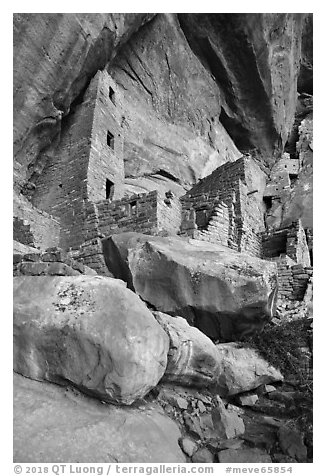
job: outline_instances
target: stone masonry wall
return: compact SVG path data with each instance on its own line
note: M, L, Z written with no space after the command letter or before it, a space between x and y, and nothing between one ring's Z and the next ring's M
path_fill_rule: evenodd
M146 193L138 194L115 201L105 200L95 203L89 203L87 206L83 234L85 241L80 248L80 254L84 263L94 269L100 274L108 275L102 252L102 246L101 239L116 233L120 233L128 231L135 231L141 233L156 235L159 234L176 234L179 229L181 218L181 205L177 197L172 196L168 193L163 195L157 191Z
M308 248L310 256L311 266L313 263L313 229L311 228L306 228L305 231L307 243Z
M80 259L86 265L96 271L97 274L105 276L112 277L112 274L108 270L104 259L101 239L97 236L96 238L90 239L86 241L80 246L78 260Z
M104 200L98 202L92 206L88 206L87 211L87 216L85 221L83 234L86 240L91 239L98 236L105 237L115 233L119 233L127 231L134 231L147 234L172 233L176 234L179 229L181 218L181 206L177 197L168 197L155 190L148 193L137 194L114 201Z
M283 195L288 193L291 186L291 177L297 177L300 169L299 163L299 159L292 159L288 153L284 153L281 158L281 159L277 161L273 168L272 168L269 181L265 188L264 195L266 197L279 197Z
M98 207L93 202L88 202L86 205L86 209L83 233L84 240L79 249L79 257L84 263L97 272L98 275L111 276L107 268L103 255L101 238L102 236L99 230L99 220Z
M228 246L229 240L229 213L227 205L221 201L215 206L211 215L206 229L201 230L195 229L195 214L193 211L192 217L193 219L192 234L188 235L195 239L200 240L207 241L220 244L224 246Z
M219 206L219 203L224 203L217 198L219 197L209 197L209 193L203 193L199 192L190 196L184 195L181 199L182 208L180 234L193 237L193 234L206 229L213 215L215 208ZM210 238L214 239L214 235ZM224 205L228 208L227 204Z
M59 244L60 232L60 222L47 213L37 209L25 198L23 196L14 194L14 204L13 208L14 214L14 239L18 242L44 250L49 247L58 246ZM23 229L20 225L22 221L24 225Z
M13 256L13 272L14 276L24 275L39 276L49 275L52 276L70 276L84 274L96 274L95 271L89 268L82 263L73 259L61 250L57 248L50 248L41 253L24 253L26 254L16 253Z
M308 283L313 274L313 269L309 266L306 267L301 264L293 264L293 261L289 258L285 256L277 259L279 292L279 300L303 300Z
M96 91L94 112L91 135L91 144L87 177L87 192L89 200L95 202L106 199L106 180L109 179L114 185L114 189L110 199L115 200L121 198L123 194L124 171L123 150L123 134L121 125L123 121L122 116L122 94L113 80L106 71L98 71L90 86ZM107 136L109 132L113 136L111 147L107 142Z
M225 197L229 197L229 190L232 189L240 178L245 183L245 159L243 157L234 162L228 162L217 168L213 173L201 180L190 190L187 193L183 198L188 199L206 194L209 199L214 199L218 196L221 200Z
M288 232L287 239L287 246L286 251L287 255L291 257L295 262L304 266L309 267L311 263L310 262L309 248L308 247L306 236L304 229L302 226L301 220L297 220L290 228Z
M107 73L99 71L90 84L81 104L75 106L75 110L63 120L61 137L60 142L52 154L48 153L47 163L42 173L36 182L32 200L35 206L60 218L61 225L60 246L65 249L72 248L78 248L85 240L83 236L84 222L86 214L87 202L106 198L106 180L109 179L116 186L111 198L121 195L123 179L123 139L120 126L121 118L120 108L121 100L120 93ZM107 136L109 130L114 136L114 149L107 144ZM114 103L109 97L111 89L114 93Z
M209 176L202 180L196 185L181 199L182 205L182 218L180 234L203 240L220 243L238 251L245 252L255 256L261 256L261 242L259 234L264 228L262 201L262 195L265 184L264 174L252 160L247 157L243 157L234 162L227 163L217 169Z
M25 220L15 217L14 216L13 223L13 239L25 245L34 247L35 246L34 241L34 237L30 229L30 224L28 224Z
M302 226L301 220L296 220L291 226L278 229L278 230L266 232L261 235L262 241L263 258L273 258L285 254L291 258L295 263L300 264L306 267L310 267L310 255L305 232Z
M98 210L99 222L99 231L102 236L105 237L115 233L119 233L127 231L132 231L150 234L156 234L158 230L157 205L157 190L152 192L135 195L112 202L105 200L97 203L96 206Z
M60 145L44 170L36 184L36 188L33 198L33 202L35 206L50 213L59 218L61 223L60 244L62 248L76 247L83 241L81 233L84 216L85 201L87 200L87 174L91 140L92 119L95 105L93 91L89 91L83 103L77 106L75 112L67 120L63 127Z
M176 235L179 231L181 223L181 204L179 199L170 191L165 193L165 195L157 191L156 201L157 199L157 234L163 234Z
M249 254L253 256L261 257L262 253L261 237L260 233L264 226L263 217L263 213L260 206L260 201L256 200L255 194L248 192L248 187L240 181L239 186L239 198L238 202L240 205L240 212L238 215L238 228L237 232L238 236L238 250Z
M239 179L245 180L244 160L240 159L238 161L227 163L217 169L210 175L203 179L197 184L183 197L181 197L182 209L182 217L180 233L198 239L202 239L206 241L221 243L221 239L225 244L225 237L221 238L219 228L225 232L225 213L213 219L213 215L216 208L221 203L225 204L228 210L229 219L228 236L228 246L237 250L237 245L238 237L235 222L236 209L236 195L239 185ZM210 220L214 221L214 226L208 226L213 224ZM221 217L221 223L218 221Z

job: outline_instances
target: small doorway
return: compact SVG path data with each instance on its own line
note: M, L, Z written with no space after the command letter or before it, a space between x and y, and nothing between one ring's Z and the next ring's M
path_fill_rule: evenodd
M107 200L111 200L113 199L114 191L114 183L108 179L106 179L106 198Z
M130 211L131 215L136 215L137 213L137 201L133 201L131 202L130 203Z

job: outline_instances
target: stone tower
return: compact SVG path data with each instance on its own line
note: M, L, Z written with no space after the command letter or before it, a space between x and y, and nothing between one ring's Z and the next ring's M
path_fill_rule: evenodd
M91 108L90 114L91 118L91 126L90 143L87 176L87 189L88 199L93 202L105 199L115 200L121 198L123 194L124 172L123 153L122 114L122 98L121 93L113 80L106 71L98 71L91 83L88 91Z
M88 202L95 202L105 199L114 200L122 197L124 178L122 119L122 96L116 84L106 71L98 71L90 83L81 103L75 106L73 111L63 120L61 137L60 142L53 153L48 155L46 165L36 184L33 200L34 205L60 219L61 226L60 245L64 249L77 247L84 241L83 226Z

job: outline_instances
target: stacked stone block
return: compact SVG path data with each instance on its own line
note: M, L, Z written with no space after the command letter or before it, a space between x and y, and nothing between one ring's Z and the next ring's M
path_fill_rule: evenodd
M46 275L51 276L71 276L83 274L96 274L93 270L86 266L82 263L68 256L68 254L57 248L50 248L43 252L28 253L22 254L16 252L13 256L13 272L14 276L24 275L35 276L42 276Z
M95 105L92 119L91 132L91 142L87 175L87 195L89 200L95 202L106 199L106 180L109 179L114 185L114 190L111 197L112 201L123 197L124 168L123 155L122 104L123 97L120 90L114 81L106 71L98 71L89 88L93 91ZM114 136L111 147L107 142L107 135L108 133ZM113 91L114 99L110 96Z
M80 246L79 253L79 257L83 262L87 266L96 271L97 274L111 277L112 275L108 270L104 259L101 240L99 237L95 237L86 241Z
M192 230L192 238L199 240L207 241L214 243L218 243L225 246L228 246L229 230L229 214L227 205L223 202L219 202L214 208L206 229L201 230L195 229Z
M181 217L181 207L177 197L168 198L155 191L147 193L137 194L114 201L104 200L87 206L86 217L84 225L84 235L86 239L91 239L97 236L104 237L117 233L129 231L134 231L147 234L174 233L176 234L179 228Z
M285 254L291 258L296 263L307 267L311 266L308 246L305 232L302 226L301 220L298 220L287 227L283 227L277 230L266 232L261 235L263 255L264 258L273 258Z
M87 202L85 209L85 216L83 234L85 240L79 248L79 255L83 262L96 271L98 275L111 276L106 266L102 250L102 246L101 237L103 237L99 229L99 221L98 208L95 203Z
M218 206L219 201L217 197L210 198L208 193L201 193L203 192L195 193L195 192L191 195L186 195L181 198L182 209L180 233L188 236L192 236L193 231L198 229L199 230L204 229L208 224L214 210L216 206Z
M110 275L107 270L103 256L101 239L109 236L113 234L131 231L154 235L163 234L176 234L179 229L181 218L181 205L177 197L174 197L172 193L167 193L163 195L157 191L153 191L148 193L137 194L114 201L107 200L103 200L96 203L88 203L85 208L85 217L83 230L83 234L85 241L80 248L80 255L86 264L96 270L99 274Z
M157 233L165 235L176 235L179 231L181 223L181 204L179 199L170 191L164 195L157 191Z
M123 160L123 137L121 125L122 120L121 105L122 98L120 92L112 79L106 71L99 71L92 80L83 99L82 103L76 106L74 111L62 123L62 130L60 142L52 154L48 153L46 165L36 184L33 200L34 205L60 219L61 227L60 244L63 249L78 248L85 240L83 233L85 216L88 202L106 199L107 187L107 181L113 184L114 188L111 199L119 198L123 192L124 169ZM114 145L110 146L107 142L108 131L114 135ZM114 101L111 94L114 90Z
M302 264L305 266L310 266L310 259L309 250L306 238L305 232L302 226L301 220L298 220L292 224L288 231L286 251L287 255L291 257L296 263Z
M299 301L303 300L308 283L313 274L313 269L309 266L306 267L301 264L294 264L293 260L284 255L277 260L279 290L279 299L299 300Z
M33 247L35 246L34 241L34 237L31 231L30 226L25 220L15 217L14 216L13 225L13 239L25 245L31 246Z
M313 258L313 229L311 228L306 228L305 231L307 243L308 249L309 251L311 264L312 264Z
M14 195L14 239L17 241L30 246L36 247L43 250L49 247L58 246L60 238L60 222L52 216L45 212L34 207L25 197ZM20 226L23 221L24 227Z
M295 265L291 268L293 279L293 291L292 300L302 300L305 294L308 282L310 278L313 274L313 270L311 266L305 267L300 264Z
M230 248L256 256L261 256L261 240L259 234L264 228L263 211L260 203L263 190L250 190L254 183L264 184L259 188L265 187L264 173L260 171L261 176L258 177L260 169L248 157L243 157L236 161L227 163L218 168L209 176L202 180L196 185L181 199L182 205L182 217L180 234L216 243L227 244ZM217 207L223 207L223 212L213 217ZM226 239L226 228L228 228L228 233Z
M105 200L96 204L98 210L99 222L99 230L102 235L106 236L127 231L133 231L150 234L156 234L158 230L157 207L157 190L152 192L135 195L112 202Z
M235 205L237 212L237 220L238 228L237 232L238 238L238 250L253 256L261 257L262 253L262 246L260 233L264 226L263 221L263 217L259 202L254 198L252 194L248 193L248 187L240 181L239 184L239 198Z
M265 189L264 194L265 197L279 197L283 195L288 192L291 186L291 181L290 177L297 177L300 169L299 159L292 159L288 153L284 153L279 161L278 160L274 166L271 171L270 179Z
M293 294L293 277L291 269L294 263L294 261L284 255L277 260L278 280L279 289L278 294L280 300L291 299Z

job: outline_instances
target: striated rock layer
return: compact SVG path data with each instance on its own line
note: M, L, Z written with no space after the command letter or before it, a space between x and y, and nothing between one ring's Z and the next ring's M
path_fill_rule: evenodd
M39 166L39 158L50 146L54 151L60 140L61 129L76 105L80 103L86 87L99 69L107 68L125 95L124 116L126 176L128 180L126 191L131 194L140 187L149 191L165 180L187 187L225 162L237 159L241 151L256 149L258 157L268 163L273 161L273 155L282 152L293 123L296 100L297 80L300 71L301 90L305 90L311 74L311 43L309 37L312 27L311 17L304 14L105 14L14 14L14 120L15 184L19 191ZM139 186L136 178L142 178Z
M125 288L125 284L115 279L96 276L50 277L40 277L22 276L14 278L14 370L23 375L36 380L46 380L61 384L71 383L84 391L102 400L122 404L130 404L145 395L156 385L163 375L166 368L169 343L168 337L151 313L135 294Z
M103 241L103 251L108 268L116 278L122 279L144 300L160 311L185 318L212 339L234 340L245 332L261 328L267 317L265 310L269 293L274 285L276 274L276 264L243 254L222 246L194 240L187 240L176 237L155 237L131 232L113 235Z
M168 356L168 362L166 370L162 381L175 382L179 385L193 386L207 386L215 382L219 373L219 367L214 344L211 340L196 328L190 326L184 318L178 317L172 317L166 314L159 312L153 312L155 318L167 333L170 339L170 346Z
M122 87L125 99L124 155L128 189L142 176L153 182L153 187L157 188L157 176L167 174L173 180L186 186L207 175L227 161L237 159L241 155L219 120L221 108L221 92L210 72L205 68L194 54L181 29L176 14L159 14L143 28L138 31L121 49L108 68L118 85Z
M60 135L62 117L68 115L70 108L99 69L103 69L107 63L116 53L119 46L136 30L153 15L136 13L125 14L93 13L88 14L56 13L14 14L14 151L17 183L22 184L30 175L37 163L38 154Z
M257 148L266 154L266 160L279 146L281 142L284 146L291 129L296 106L297 84L301 54L301 42L304 14L291 14L251 13L247 14L178 14L179 20L183 30L193 50L205 66L210 71L223 94L223 100L220 120L240 149Z

